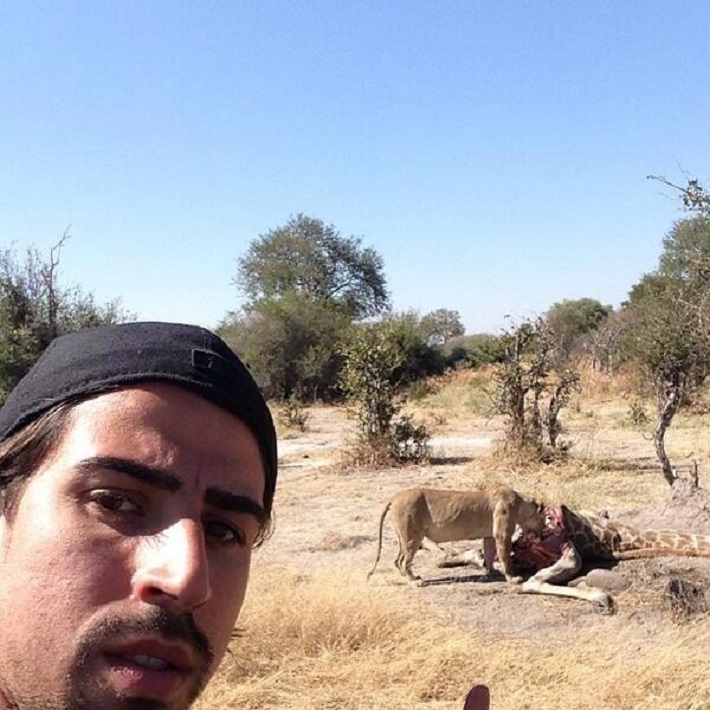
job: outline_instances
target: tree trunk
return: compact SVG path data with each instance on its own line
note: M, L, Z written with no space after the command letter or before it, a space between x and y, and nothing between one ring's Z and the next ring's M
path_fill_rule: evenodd
M680 404L682 392L680 384L673 384L666 387L665 392L665 397L659 409L657 423L653 433L653 440L658 460L661 466L664 477L668 484L672 486L677 477L676 473L673 469L665 450L665 433L677 411Z
M549 441L551 448L555 449L557 444L557 438L561 430L558 417L563 404L563 399L561 395L561 388L557 387L550 398L548 405L547 418L547 426Z
M515 449L521 452L524 447L525 439L525 390L521 387L516 387L512 397L514 402L510 416L510 441Z

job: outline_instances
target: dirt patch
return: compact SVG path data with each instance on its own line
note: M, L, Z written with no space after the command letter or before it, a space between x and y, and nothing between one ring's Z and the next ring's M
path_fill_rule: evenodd
M650 505L624 509L612 509L608 510L610 517L632 526L643 529L674 529L692 533L707 534L710 529L710 492L702 488L694 488L690 481L685 479L679 479L674 485L668 496L657 503Z

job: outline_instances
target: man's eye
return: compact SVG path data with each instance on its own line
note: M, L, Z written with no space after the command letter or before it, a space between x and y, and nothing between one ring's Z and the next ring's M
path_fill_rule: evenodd
M97 490L92 492L91 499L92 501L107 511L119 513L137 513L141 512L140 506L128 495L117 491L107 490Z
M221 521L211 520L207 520L203 523L206 536L216 542L230 544L245 544L245 535L237 528Z

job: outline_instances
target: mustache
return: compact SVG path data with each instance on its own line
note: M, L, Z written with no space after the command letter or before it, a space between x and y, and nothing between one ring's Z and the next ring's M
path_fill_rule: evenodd
M191 613L170 611L164 607L152 606L141 611L126 615L108 617L97 622L84 636L78 650L79 666L86 664L92 648L111 641L118 637L139 635L158 635L168 640L182 641L192 648L204 672L211 666L214 660L214 653L206 636L199 630Z

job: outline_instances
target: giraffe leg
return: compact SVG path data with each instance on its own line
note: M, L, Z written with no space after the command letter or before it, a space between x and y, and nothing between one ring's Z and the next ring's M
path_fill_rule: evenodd
M604 613L614 613L614 600L605 592L599 589L581 585L574 587L560 586L564 583L574 578L582 567L582 558L571 544L559 560L552 565L539 571L529 579L523 583L522 588L523 593L542 594L574 598L590 602L600 611Z
M485 564L484 554L481 549L472 548L456 554L451 554L437 562L437 567L443 568L458 567L470 565L480 568L484 568Z
M532 581L555 584L561 584L567 582L577 576L582 567L582 559L575 547L570 544L568 548L554 564L540 570L532 577L527 581Z
M605 592L599 589L580 585L574 588L536 581L531 579L523 583L522 590L525 593L529 593L558 596L573 598L590 602L600 613L610 614L614 614L614 603L612 598Z

